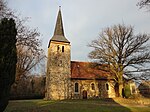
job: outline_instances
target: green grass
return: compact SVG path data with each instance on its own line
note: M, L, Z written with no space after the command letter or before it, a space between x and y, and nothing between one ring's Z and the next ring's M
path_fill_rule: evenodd
M10 101L9 104L4 112L150 112L150 99L146 100L147 103L143 105L144 104L139 104L141 103L134 100L114 99L98 99L96 100L72 100L54 101L34 100L20 100Z

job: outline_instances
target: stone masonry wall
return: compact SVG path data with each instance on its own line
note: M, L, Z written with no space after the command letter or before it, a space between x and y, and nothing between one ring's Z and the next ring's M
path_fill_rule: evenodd
M46 86L46 99L54 99L52 100L66 99L68 98L70 93L69 93L70 75L71 74L70 71L70 45L69 43L57 42L51 42L48 51L48 56L47 69ZM64 46L64 52L62 47L62 46Z
M115 92L114 85L115 85L114 81L100 80L73 80L71 81L72 87L71 85L72 91L72 99L83 99L83 91L87 91L87 97L88 99L93 98L111 98L115 97ZM79 85L79 91L77 94L75 91L75 83L78 83ZM110 85L109 86L109 88L107 91L106 84ZM92 89L92 84L94 84L94 89Z

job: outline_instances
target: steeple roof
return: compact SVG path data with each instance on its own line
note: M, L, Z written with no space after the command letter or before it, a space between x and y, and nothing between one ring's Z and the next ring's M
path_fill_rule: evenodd
M64 42L71 43L65 38L64 31L63 24L61 12L61 8L59 6L59 9L56 23L55 27L54 34L50 41L55 41Z

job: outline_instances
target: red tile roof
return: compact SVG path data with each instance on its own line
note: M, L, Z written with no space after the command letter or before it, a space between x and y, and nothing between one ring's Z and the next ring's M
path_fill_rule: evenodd
M76 79L112 79L113 76L109 73L104 71L100 70L97 69L92 67L92 64L94 63L90 62L83 62L71 61L71 78Z

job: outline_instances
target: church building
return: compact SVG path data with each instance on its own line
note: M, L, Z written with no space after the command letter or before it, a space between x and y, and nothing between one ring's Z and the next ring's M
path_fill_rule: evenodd
M48 50L47 72L46 77L46 90L45 99L50 100L74 99L80 99L101 98L112 98L118 96L118 90L115 83L114 78L112 75L106 72L99 70L96 69L92 67L92 62L71 61L71 44L69 40L65 37L63 23L62 18L61 9L59 9L57 19L53 36L49 41Z

